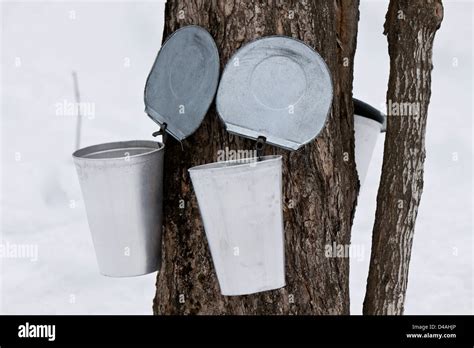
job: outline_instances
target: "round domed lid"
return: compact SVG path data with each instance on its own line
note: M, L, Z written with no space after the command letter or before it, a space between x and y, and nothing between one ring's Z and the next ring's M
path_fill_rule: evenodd
M253 139L264 136L268 143L294 151L314 139L323 128L331 106L333 94L332 79L328 68L322 57L312 48L299 40L282 36L269 36L251 42L243 46L231 57L224 70L216 97L217 110L226 127L227 131Z
M154 121L160 125L166 124L166 131L178 140L182 140L197 130L205 116L214 98L218 83L219 73L219 57L216 45L211 35L204 29L198 26L186 26L174 32L165 42L159 52L147 80L145 90L145 111Z

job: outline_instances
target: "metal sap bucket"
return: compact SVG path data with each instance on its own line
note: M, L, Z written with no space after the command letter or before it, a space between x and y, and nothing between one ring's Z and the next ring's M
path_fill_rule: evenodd
M198 202L207 238L222 294L228 296L243 295L285 287L284 258L284 235L282 209L282 156L264 156L259 159L255 158L215 163L198 166L189 169L190 174Z
M77 150L73 155L84 199L89 224L100 272L104 275L116 277L136 276L158 271L161 258L162 203L164 145L153 141L125 141L96 145Z
M380 133L385 131L385 116L377 110L369 105L359 100L354 99L354 125L355 147L355 160L361 186L364 183L376 143Z

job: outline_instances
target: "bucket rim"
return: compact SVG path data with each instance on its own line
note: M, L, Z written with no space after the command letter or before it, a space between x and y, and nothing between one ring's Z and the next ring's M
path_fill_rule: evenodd
M102 143L88 146L77 150L72 154L73 159L78 159L82 161L115 161L120 160L126 157L126 156L115 157L111 158L91 158L86 156L97 152L110 150L123 148L142 147L148 148L151 150L145 152L129 156L130 159L145 157L157 152L163 151L165 147L164 143L155 141L147 140L129 140L125 141L121 141Z
M376 122L380 125L381 129L381 133L386 132L386 116L382 112L370 105L358 99L353 98L354 110L354 116L358 116L364 118L369 119Z
M383 124L378 121L375 120L371 118L364 116L365 115L354 114L354 118L358 117L357 118L364 121L365 122L369 122L371 124L378 126L380 128L384 127L383 126Z
M282 155L268 155L266 156L245 158L241 159L214 162L195 166L188 169L189 173L197 172L205 170L212 170L219 171L237 167L251 164L253 165L266 164L270 162L281 162L282 158Z

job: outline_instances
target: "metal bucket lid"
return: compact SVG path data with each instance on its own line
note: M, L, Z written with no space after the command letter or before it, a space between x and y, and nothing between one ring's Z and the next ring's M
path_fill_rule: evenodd
M381 132L386 132L386 116L381 112L375 108L368 104L360 100L353 98L354 110L354 114L373 120L381 124Z
M219 54L215 43L211 35L204 29L198 26L186 26L174 32L161 47L147 80L145 90L145 113L161 126L166 122L166 131L178 140L182 140L197 130L209 108L216 92L219 75Z
M332 103L333 89L330 71L322 58L313 48L298 40L283 36L269 36L251 42L243 46L231 57L224 70L216 97L217 110L228 131L252 139L265 136L267 142L286 149L295 150L314 139L323 128Z

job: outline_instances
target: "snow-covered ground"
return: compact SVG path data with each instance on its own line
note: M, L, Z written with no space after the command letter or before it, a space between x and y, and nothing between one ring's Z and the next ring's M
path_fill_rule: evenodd
M71 70L77 71L83 101L92 113L83 118L83 146L104 142L133 139L150 139L157 126L143 113L143 91L145 80L162 41L163 2L29 2L2 2L1 41L1 113L0 124L1 182L0 208L1 245L11 251L1 259L0 289L1 293L0 313L13 314L150 314L156 273L136 278L110 278L99 275L77 178L71 157L74 147L75 117L68 114L67 104L74 101ZM433 91L428 125L425 187L416 228L406 306L406 314L431 313L473 313L472 159L473 31L473 4L464 1L445 4L445 20L436 38L433 79ZM357 51L354 95L379 107L384 103L388 75L388 58L386 42L382 29L387 1L366 1L361 2L361 17ZM353 313L360 313L365 289L376 194L382 159L383 141L381 136L361 194L351 242L364 248L363 259L351 261L351 308ZM11 253L19 246L28 247L29 254L19 258Z
M144 113L143 96L144 83L161 43L163 19L163 3L116 2L112 3L29 2L20 4L2 3L2 67L1 154L2 184L1 189L2 237L3 243L37 245L38 255L36 263L28 258L3 258L2 313L91 313L132 314L151 313L156 273L136 278L110 278L99 275L80 190L71 155L74 149L76 117L70 115L67 105L74 100L71 70L77 70L82 102L86 103L91 113L83 118L83 146L112 141L139 139L154 139L150 134L158 128Z

